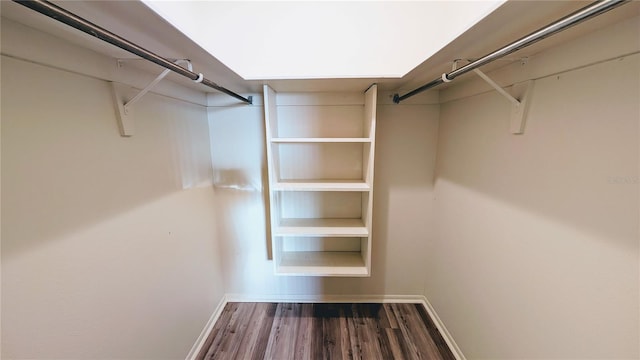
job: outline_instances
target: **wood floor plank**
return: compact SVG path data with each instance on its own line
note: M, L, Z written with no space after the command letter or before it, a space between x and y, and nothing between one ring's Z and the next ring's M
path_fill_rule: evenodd
M415 352L419 359L425 359L442 360L436 345L430 337L424 326L416 321L417 312L414 309L410 304L396 304L397 313L399 321L400 328L403 332L405 338L409 339L409 343L415 350Z
M379 304L373 303L367 305L370 309L371 319L371 325L375 332L381 356L386 359L391 359L393 358L388 337L386 333L386 329L390 328L390 323L389 323L384 304Z
M273 317L269 318L269 314L268 307L272 304L266 303L254 303L253 311L248 318L247 326L244 335L240 340L236 354L236 358L246 359L250 359L255 352L258 346L261 334L261 331L265 322L271 326Z
M340 349L341 357L339 358L346 360L351 360L354 358L351 343L351 339L349 327L348 322L348 317L351 312L347 304L343 304L340 308L339 320L340 334L340 340L341 344Z
M311 341L310 347L311 359L322 359L323 353L324 339L323 330L322 307L320 307L324 304L314 304L312 309L313 315L311 328L312 330L310 337Z
M241 341L237 341L243 338L251 316L255 307L256 303L247 303L242 306L238 306L230 319L229 326L224 331L216 348L206 359L216 360L219 359L229 359L236 358L238 349Z
M258 334L258 338L254 348L254 352L248 358L252 360L260 360L264 359L264 357L270 337L272 327L276 312L277 307L277 303L265 303L265 313L263 321L260 326Z
M395 329L399 329L399 326L396 319L395 314L391 308L391 304L384 304L383 307L390 328Z
M250 324L252 316L256 307L257 303L248 303L247 306L241 307L244 311L239 312L235 326L230 329L230 331L233 336L227 336L223 343L223 349L226 349L228 356L220 357L214 357L214 359L237 358L242 341L237 341L237 338L244 339Z
M380 355L382 359L394 359L393 353L388 335L387 336L386 330L390 328L386 327L382 327L380 323L378 323L378 327L376 331L377 338L380 350Z
M340 306L335 304L323 304L322 318L323 322L322 327L323 349L323 359L338 359L342 357L342 353L341 348L342 348L339 317L340 317Z
M230 309L235 306L239 305L236 303L227 303L224 308L211 331L208 336L202 348L199 353L196 357L196 360L204 360L206 355L210 350L212 346L214 340L217 336L219 332L223 331L224 327L217 325L222 324L227 324L231 315Z
M298 327L298 331L296 335L294 350L294 359L309 360L313 359L312 354L312 345L311 345L313 333L313 304L305 303L307 304L301 304L300 317Z
M396 328L387 328L385 332L389 343L392 354L391 358L396 360L403 359L412 360L417 358L412 355L410 350L408 347L400 329Z
M425 348L427 357L429 358L437 356L440 359L444 359L439 347L431 335L416 308L413 304L403 304L403 308L405 309L407 314L411 314L409 317L409 322L412 326L412 333L422 344L419 348Z
M364 328L366 335L367 348L365 349L364 353L368 360L377 356L379 357L384 352L381 348L380 334L378 328L379 319L378 316L381 304L362 304L364 320L365 324Z
M359 333L357 330L359 325L357 321L361 321L354 314L354 308L356 308L356 304L353 304L353 306L345 306L343 309L346 318L347 326L347 330L349 334L349 344L344 346L348 348L347 352L349 353L350 348L351 359L361 360L363 359L363 355Z
M211 340L209 345L207 348L203 348L204 354L202 358L205 359L210 359L218 350L222 341L223 341L225 334L227 334L229 329L235 321L234 320L241 305L238 303L227 303L224 308L219 320L216 323L216 325L209 336ZM220 324L225 326L216 326Z
M439 330L428 314L425 308L422 304L414 304L415 308L418 313L430 336L436 344L439 351L442 356L444 360L455 360L455 357L452 352Z
M358 346L360 353L362 359L370 359L380 356L380 349L375 331L372 327L371 310L366 304L358 304L358 306L352 306L353 314L355 321L355 329L359 343Z
M399 307L400 304L391 304L390 308L393 312L398 324L398 328L401 332L403 340L410 358L413 359L421 359L421 353L416 344L412 338L404 317L404 316Z
M352 359L413 359L454 360L455 358L434 323L420 304L319 304L279 303L228 303L208 337L197 359L275 359L279 360Z
M285 310L284 307L285 304L278 303L276 309L273 320L271 330L270 328L268 342L265 350L264 357L265 359L269 358L266 356L273 353L278 341L280 340L280 336L279 330L282 325L283 318L282 313Z
M293 359L295 347L295 341L301 308L301 304L288 303L278 304L278 307L271 330L271 338L265 353L265 359Z

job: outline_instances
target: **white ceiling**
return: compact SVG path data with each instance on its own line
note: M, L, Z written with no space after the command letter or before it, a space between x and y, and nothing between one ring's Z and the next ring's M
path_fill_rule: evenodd
M141 0L148 6L179 30L246 80L348 78L400 78L437 52L502 4L506 0L456 1L288 1L237 2L223 1L173 1Z

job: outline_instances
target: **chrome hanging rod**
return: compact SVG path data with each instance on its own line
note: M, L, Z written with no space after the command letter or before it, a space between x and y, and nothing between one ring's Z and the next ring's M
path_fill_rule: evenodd
M595 2L540 29L474 61L448 73L443 73L442 76L422 86L403 95L395 94L393 100L396 104L412 96L446 82L450 82L457 77L475 69L530 45L538 41L555 34L572 26L608 11L616 7L629 2L629 0L605 0Z
M65 24L134 54L138 56L190 79L197 83L201 83L235 98L248 104L252 104L252 96L246 98L207 79L200 73L196 73L180 66L165 58L158 55L119 36L97 25L62 8L45 0L12 0L15 2Z

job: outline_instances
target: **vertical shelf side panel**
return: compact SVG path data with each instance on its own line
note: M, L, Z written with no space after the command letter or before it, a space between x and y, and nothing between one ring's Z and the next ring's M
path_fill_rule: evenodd
M373 172L374 164L375 142L376 120L377 96L377 85L373 84L365 93L364 116L364 135L370 139L371 141L369 146L364 145L363 152L363 161L362 166L363 174L363 178L373 189Z
M364 137L367 137L371 139L375 138L375 122L377 102L377 86L378 85L374 84L370 87L369 87L365 93L364 112Z
M363 219L368 230L369 235L366 239L366 245L363 238L361 246L362 256L367 268L367 274L371 275L372 227L373 200L374 190L374 160L375 148L376 126L377 100L377 85L373 84L365 93L365 120L364 118L365 133L371 140L370 144L365 145L363 151L363 177L370 187L368 197L363 194L362 205L362 211Z
M273 157L278 155L274 153L273 145L270 140L277 135L277 119L276 92L266 84L263 88L265 120L265 133L267 160L268 185L265 187L269 194L268 199L268 221L270 225L270 233L267 234L271 248L271 253L275 268L277 267L281 258L281 244L277 243L277 239L273 234L279 222L279 199L276 199L276 195L273 190L277 174L277 160Z

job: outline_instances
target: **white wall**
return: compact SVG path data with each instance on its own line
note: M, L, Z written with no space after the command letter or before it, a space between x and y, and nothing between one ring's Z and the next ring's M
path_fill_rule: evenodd
M510 104L494 91L468 96L479 83L475 80L441 92L441 97L448 100L441 108L436 180L435 235L428 258L430 265L426 274L426 295L468 359L635 359L639 358L639 182L639 176L640 66L637 18L533 57L528 69L507 68L492 75L498 79L517 79L520 75L537 78L525 134L518 136L509 134ZM605 62L566 72L562 68L570 58L577 67L586 59L593 62L595 55ZM622 48L635 48L636 54L605 61L623 54Z
M219 237L222 242L221 252L225 271L225 287L228 293L247 299L272 299L295 295L309 296L313 298L336 295L419 295L423 294L425 265L423 254L431 233L431 224L427 219L432 217L433 189L438 113L437 96L431 93L398 106L391 103L390 94L380 94L378 105L373 222L372 276L368 278L327 278L274 276L272 262L268 257L268 240L266 234L264 195L262 184L266 182L266 161L264 153L264 113L261 96L255 95L255 106L229 106L227 98L216 95L210 96L210 122L213 166L220 218Z
M3 49L2 73L2 358L7 359L29 358L124 359L177 359L186 355L224 294L217 245L215 199L213 188L206 107L148 93L134 108L137 134L129 139L119 136L109 83L95 78L111 70L102 66L111 60L36 33L3 19ZM65 48L63 65L92 72L90 77L16 59L11 56L28 56L41 60L59 44Z

